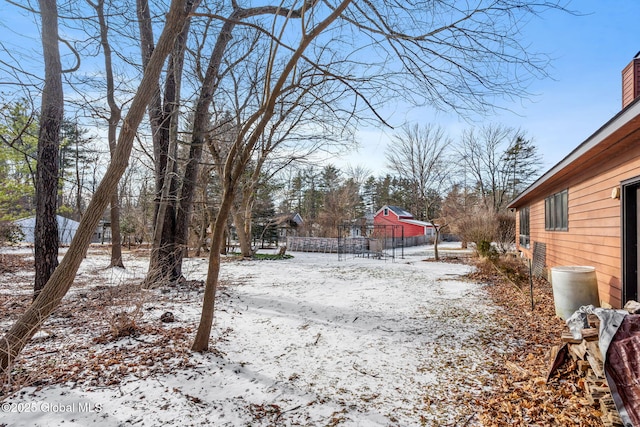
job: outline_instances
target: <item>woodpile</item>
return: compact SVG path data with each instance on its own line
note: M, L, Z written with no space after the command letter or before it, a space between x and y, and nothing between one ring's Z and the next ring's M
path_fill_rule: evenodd
M589 327L582 329L582 339L575 339L568 328L561 335L562 344L552 347L550 354L550 367L547 380L556 375L564 376L571 374L572 378L577 378L577 389L581 391L588 404L597 406L602 414L601 420L605 427L624 426L615 406L605 377L603 360L599 345L599 320L596 315L588 314Z

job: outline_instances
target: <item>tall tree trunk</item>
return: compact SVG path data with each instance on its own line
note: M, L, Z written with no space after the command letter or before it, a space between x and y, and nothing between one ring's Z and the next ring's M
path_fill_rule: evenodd
M209 131L210 119L210 108L218 81L219 72L225 50L232 37L232 31L236 24L236 19L233 12L231 18L224 22L211 55L194 114L193 128L189 156L185 169L180 196L180 204L177 212L176 231L175 235L176 243L183 249L177 251L176 268L181 274L183 260L187 248L189 224L196 186L196 181L203 148Z
M177 244L177 219L179 186L177 161L178 128L180 93L180 87L189 26L188 20L176 40L170 57L163 99L160 98L160 87L157 85L157 93L149 109L149 114L152 124L156 172L156 198L154 236L148 274L145 282L147 286L154 286L160 283L177 281L181 275L181 268L176 259L181 259L181 245ZM138 13L140 18L143 59L153 50L153 36L147 0L138 0ZM198 0L187 0L185 7L187 13L193 10L199 2Z
M162 255L171 242L164 244L161 241L162 232L165 227L165 219L167 196L163 200L162 193L168 194L170 182L166 182L167 177L172 178L166 169L169 157L169 129L165 122L165 118L163 114L161 90L158 79L153 88L152 95L148 107L148 111L153 143L155 175L154 224L149 269L146 281L146 285L151 285L163 277L162 270L167 268L168 262L163 262ZM148 0L136 0L136 8L139 25L143 70L146 70L155 48L154 43L153 28Z
M127 166L135 135L158 81L164 62L172 47L174 41L188 16L184 7L185 0L173 0L168 14L163 32L153 53L149 59L148 65L123 123L114 156L81 221L73 241L59 266L55 270L38 296L22 315L0 339L0 378L9 378L10 367L25 345L60 302L71 286L98 223Z
M236 227L236 234L238 238L238 242L241 254L245 258L251 258L253 255L251 245L251 236L247 229L247 223L246 218L244 214L244 210L239 206L238 209L234 209L232 215L234 223Z
M99 19L101 44L103 51L105 63L105 69L107 88L107 100L109 107L108 130L108 140L111 159L113 156L116 148L117 130L121 117L121 110L115 101L115 89L112 62L112 53L108 37L108 25L105 18L104 11L104 0L98 0L94 7L95 8ZM122 249L121 245L122 241L120 227L120 221L119 196L117 187L111 198L110 204L111 243L112 245L110 266L124 268L124 264L122 258Z
M172 280L178 280L182 275L182 260L188 250L188 236L189 216L195 193L195 185L198 173L198 165L201 159L202 145L191 144L188 160L185 166L181 189L178 188L178 182L174 180L173 194L175 200L172 213L173 221L170 237L166 232L163 240L171 238L173 242L173 250L170 256L172 269L169 273ZM165 109L171 118L170 123L170 137L177 142L178 118L182 76L186 46L190 25L189 20L178 37L170 59L170 74L167 80L167 88L173 87L173 101L165 95ZM190 0L187 6L190 10L198 4L199 0ZM168 85L172 80L172 86Z
M160 144L161 139L160 137L162 118L162 104L160 87L158 82L155 82L151 99L148 106L148 111L153 143L155 169L155 193L156 197L160 194L163 184L164 174L160 173L162 148ZM147 69L151 57L155 49L153 31L149 6L147 0L136 0L136 8L139 25L140 38L143 70ZM158 204L156 199L155 210L157 215Z
M112 243L111 252L111 256L110 267L117 267L124 268L124 265L122 257L122 240L120 226L120 210L119 203L120 201L118 188L116 188L111 198L110 203L111 245Z
M80 164L80 157L79 142L76 138L75 145L75 164L76 186L76 202L77 220L79 221L82 217L83 213L82 198L82 189L84 185L84 172L81 173ZM77 132L77 123L76 125L76 134Z
M203 301L203 306L199 326L192 347L192 351L203 351L207 350L214 316L214 308L221 262L221 254L225 245L225 234L227 226L227 221L232 205L233 195L226 192L224 192L219 210L212 225L212 241L210 250L209 263ZM228 188L232 192L234 188Z
M145 282L145 286L150 287L158 286L165 283L171 283L178 279L175 273L175 237L174 233L175 229L175 193L177 185L175 178L173 177L177 172L177 166L175 161L175 149L169 149L174 155L167 155L168 160L165 167L166 171L164 175L162 191L157 199L157 204L151 253L148 273ZM175 148L175 144L170 144Z
M45 81L42 97L42 103L38 145L36 180L36 218L34 242L35 248L35 270L34 299L38 296L58 265L58 253L59 243L57 217L58 163L60 132L64 111L61 62L58 44L58 14L55 0L39 0L42 25L42 38L45 73Z

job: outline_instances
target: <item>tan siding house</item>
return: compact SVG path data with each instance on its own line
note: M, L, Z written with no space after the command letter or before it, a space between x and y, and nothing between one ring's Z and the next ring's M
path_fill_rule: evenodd
M580 145L562 161L548 171L510 204L517 213L518 250L531 259L536 246L536 256L541 257L547 269L557 266L588 265L596 268L600 300L620 308L628 299L638 300L639 290L640 252L638 248L640 241L640 98L636 94L634 99L625 101L623 110ZM640 53L623 72L623 85L632 80L638 88L625 88L622 93L639 92L639 79L629 78L629 74L640 73Z

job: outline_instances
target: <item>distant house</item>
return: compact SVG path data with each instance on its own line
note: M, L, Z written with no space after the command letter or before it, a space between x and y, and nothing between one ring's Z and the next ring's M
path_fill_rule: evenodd
M374 213L366 213L363 217L350 221L344 223L343 227L346 228L348 237L354 238L361 237L370 237L374 231Z
M386 205L376 212L373 219L374 226L400 226L405 238L417 236L425 236L433 238L435 235L435 230L432 224L422 221L416 220L412 214L405 210L399 207Z
M76 233L79 226L79 222L59 215L57 215L59 242L62 245L69 245ZM14 221L14 223L19 227L22 232L24 237L21 241L33 244L35 241L35 216L33 216ZM105 241L110 242L111 236L110 224L101 220L100 224L97 228L92 238L92 243L105 243Z
M516 226L518 249L526 256L543 263L543 269L559 266L586 265L595 267L600 300L619 308L629 300L637 300L640 296L640 70L640 52L622 72L622 91L623 109L556 165L551 168L513 201L509 207L517 211Z
M70 219L59 215L57 215L58 230L59 240L60 244L66 245L70 244L78 228L79 222ZM15 225L19 226L24 236L23 241L27 243L35 243L35 226L36 218L34 216L14 221Z
M101 219L92 238L92 243L100 243L102 244L107 243L111 243L112 234L111 227L111 223L110 219Z
M289 213L276 216L272 221L272 224L277 227L278 231L278 239L286 241L287 237L291 236L295 236L298 234L298 230L302 225L304 221L303 220L299 213Z

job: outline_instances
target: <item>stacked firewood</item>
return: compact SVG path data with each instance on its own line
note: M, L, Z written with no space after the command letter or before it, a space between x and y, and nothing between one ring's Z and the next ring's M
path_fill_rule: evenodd
M613 401L604 373L603 359L599 346L599 319L594 314L588 316L589 327L582 329L582 339L575 339L568 328L562 333L562 345L554 346L551 350L551 365L549 373L550 378L562 365L562 375L573 372L578 379L577 384L578 388L582 390L584 397L590 405L598 405L602 414L601 419L605 427L624 426Z

